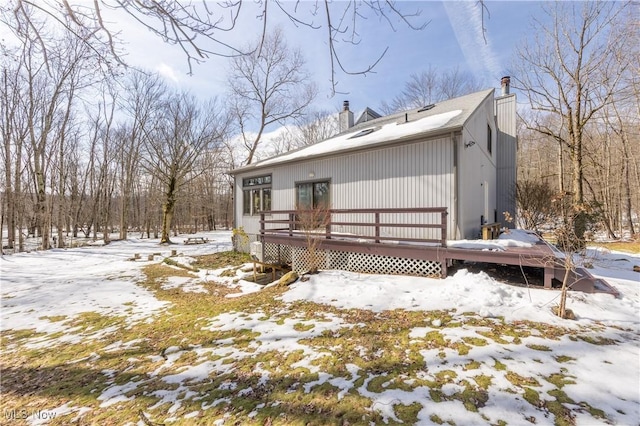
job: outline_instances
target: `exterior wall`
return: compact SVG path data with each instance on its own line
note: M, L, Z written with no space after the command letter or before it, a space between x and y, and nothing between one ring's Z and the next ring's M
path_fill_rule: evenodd
M496 107L496 123L498 128L497 139L497 204L498 218L504 225L510 228L515 228L516 210L516 205L514 196L517 173L516 167L517 163L516 102L516 95L512 94L495 99ZM504 212L508 212L513 219L511 223L504 221Z
M459 239L473 239L478 238L482 219L486 223L494 222L496 207L496 137L497 133L494 114L494 100L490 96L469 118L457 143L458 155L458 175L459 181L458 188L459 203L458 207L459 211L458 216ZM490 154L487 144L487 126L491 127L492 141L492 149Z
M461 131L426 140L381 147L372 147L355 152L282 164L241 173L236 176L235 199L235 227L242 226L248 234L257 234L260 228L258 216L243 216L242 178L272 174L272 210L295 210L297 183L324 181L330 181L330 207L334 209L434 207L446 207L448 211L448 239L478 239L482 223L504 222L503 212L508 211L515 218L515 204L510 195L515 179L516 130L515 125L515 95L508 95L495 99L489 95L467 119ZM381 236L439 239L439 230L409 230L401 228L382 228ZM381 222L412 223L439 223L439 217L414 215L398 215L383 217ZM373 233L373 228L358 228L334 226L331 231L367 235ZM372 215L354 215L343 215L333 219L344 222L372 222ZM488 147L487 128L491 128L491 151Z
M445 207L449 209L448 221L449 239L454 238L454 187L453 146L450 136L436 139L351 153L340 156L311 160L236 175L236 226L243 226L246 232L250 234L259 232L259 216L243 216L242 211L242 181L244 177L272 174L272 210L295 210L295 183L330 180L331 208L338 209L373 208ZM381 232L383 236L398 236L420 238L440 238L439 231L429 230L414 230L383 228ZM387 215L381 221L407 223L439 222L440 218L433 215L427 218L415 214L400 216ZM341 215L337 221L372 221L372 215ZM333 226L332 231L366 235L365 228L352 229L347 227ZM366 228L369 233L373 228Z

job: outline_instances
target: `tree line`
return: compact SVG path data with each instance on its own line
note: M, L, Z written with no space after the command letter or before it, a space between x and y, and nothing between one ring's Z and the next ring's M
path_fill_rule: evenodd
M231 59L228 98L223 102L216 98L201 101L190 93L170 88L158 75L147 72L101 65L103 52L68 33L50 33L31 16L29 25L19 22L13 27L20 44L2 47L0 121L3 143L2 205L1 228L6 234L5 250L25 251L27 238L37 237L39 248L64 247L69 239L83 237L108 241L114 232L123 240L132 232L168 243L172 233L232 227L233 191L229 170L256 161L262 134L268 125L293 123L292 130L271 143L272 154L324 139L335 132L337 125L325 112L311 111L309 107L316 94L315 86L309 81L300 51L290 48L278 29L257 41L262 47L248 55ZM42 41L43 37L48 37L45 50Z
M7 249L24 250L26 238L37 236L41 248L64 247L69 238L86 237L108 241L112 232L125 239L133 232L169 243L171 234L232 226L233 194L229 170L269 156L323 140L338 132L335 112L311 110L317 93L301 52L288 46L280 29L264 30L256 41L237 47L237 55L230 57L226 99L199 100L191 94L170 88L158 75L122 66L120 55L114 60L115 41L106 36L101 44L95 37L109 33L100 21L97 30L79 14L67 11L65 31L53 31L33 11L32 2L21 0L14 9L3 8L2 21L13 31L18 44L0 44L3 59L0 77L0 131L3 139L2 210L0 229L7 233ZM640 120L640 59L637 3L584 2L546 5L547 20L534 21L536 37L521 44L510 73L523 105L519 110L518 184L513 193L518 204L518 223L527 229L554 228L571 230L570 239L580 247L588 230L601 228L612 238L637 235L640 198L640 159L638 155ZM481 84L457 68L443 71L431 68L412 74L398 95L378 106L385 113L424 105L478 90ZM267 143L263 133L275 125L287 130ZM171 10L166 10L163 19L172 20Z
M637 3L584 2L580 3L558 3L545 6L547 21L534 21L535 38L520 45L513 72L515 84L524 94L528 105L520 114L518 180L516 196L520 218L520 225L528 229L539 229L543 224L558 229L565 238L568 249L584 246L585 237L594 231L603 230L609 238L634 237L638 234L638 209L640 205L640 157L637 150L640 145L640 48L637 42L640 32Z

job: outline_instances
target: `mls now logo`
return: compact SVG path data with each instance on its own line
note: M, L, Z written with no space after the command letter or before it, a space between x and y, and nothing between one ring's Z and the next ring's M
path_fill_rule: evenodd
M13 409L12 409L10 410L4 410L4 417L8 420L25 420L29 418L33 420L50 420L54 419L57 415L55 411L41 410Z

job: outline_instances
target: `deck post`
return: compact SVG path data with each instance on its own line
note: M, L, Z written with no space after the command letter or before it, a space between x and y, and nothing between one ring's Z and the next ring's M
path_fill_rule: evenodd
M265 230L265 214L266 213L262 212L260 214L260 232L261 242L264 238Z
M550 266L546 266L544 269L544 288L547 289L551 289L552 287L552 279L553 279L555 275L553 266L549 267Z
M380 243L380 238L379 240L380 234L380 214L379 212L375 212L375 234L376 240L375 238L375 243Z
M332 221L331 210L327 210L328 218L325 229L325 238L327 239L331 239L331 223Z
M444 258L446 259L442 259L441 264L441 277L442 279L447 278L447 273L448 273L447 269L447 265L448 259Z
M442 247L446 247L447 245L446 240L447 242L447 215L448 213L446 209L445 210L441 212L441 243Z
M290 237L293 236L294 224L295 217L295 213L289 213L289 235Z

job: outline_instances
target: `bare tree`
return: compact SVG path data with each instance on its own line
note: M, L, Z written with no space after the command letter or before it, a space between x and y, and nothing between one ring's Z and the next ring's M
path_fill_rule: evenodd
M319 272L319 268L324 262L323 254L320 253L320 248L322 241L327 237L327 228L330 224L331 220L330 208L321 203L313 207L299 206L296 211L296 228L302 232L305 239L306 249L309 257L307 263L308 269L307 274L315 274Z
M330 138L336 135L339 131L338 116L338 112L322 111L315 111L301 117L295 124L281 128L282 130L278 136L270 139L268 152L270 156L276 155L316 143Z
M24 49L22 57L27 89L25 99L26 106L25 110L30 148L29 167L33 177L33 184L36 201L36 226L42 239L42 248L50 248L51 204L47 194L51 161L55 147L64 142L64 136L70 122L70 118L77 92L82 86L82 81L85 75L88 55L86 46L73 37L59 38L56 49L49 52L49 68L45 67L42 62L42 53L38 49L38 38L42 36L27 27L28 32L23 34Z
M192 96L183 93L170 96L163 103L160 117L145 129L145 152L141 163L145 170L153 175L164 188L162 212L161 243L171 243L170 234L172 219L180 190L184 185L203 173L202 162L198 161L205 150L217 149L226 131L226 124L223 120L224 116L218 112L222 109L215 99L204 105L199 105Z
M105 243L110 243L110 229L112 216L113 194L116 187L116 170L117 148L114 139L114 103L103 98L103 102L89 115L89 133L90 139L88 173L91 209L89 229L93 226L93 236L94 240L98 238L97 234L102 230L102 238Z
M254 50L253 54L232 58L231 69L228 78L228 84L235 103L234 113L247 154L245 164L251 164L266 128L275 123L283 125L289 120L295 120L301 117L316 95L316 86L310 82L310 75L304 70L305 62L300 49L293 49L288 46L280 29L276 29L273 33L267 34L264 40L259 40L257 44L262 44L262 48ZM253 122L257 123L256 132L249 130Z
M120 213L120 239L126 239L129 225L129 212L131 208L134 186L139 170L141 148L144 138L144 129L149 127L155 116L160 112L158 107L161 103L167 89L158 76L132 72L125 85L127 94L121 98L121 106L131 121L118 131L118 153L121 196Z
M584 183L584 132L589 123L611 100L618 87L621 77L614 55L619 49L620 39L609 37L611 29L615 26L627 4L592 2L577 3L555 3L546 9L550 24L538 21L534 24L535 39L522 45L518 51L518 63L514 72L516 86L526 94L532 110L538 112L528 124L530 128L554 138L563 147L568 148L571 164L572 211L570 215L578 245L582 245L587 223ZM557 118L551 121L545 118L550 115Z
M420 107L480 90L480 86L476 79L469 73L461 71L458 67L449 70L439 71L430 65L427 69L418 73L412 73L405 85L401 93L396 96L389 102L383 101L381 105L381 110L387 114Z
M471 73L460 70L458 66L444 71L439 80L438 86L440 97L438 100L444 100L454 98L480 90L483 88L478 80Z
M304 117L298 124L299 134L296 139L296 148L314 144L327 139L339 133L338 113L329 111L314 111L314 112Z
M524 179L519 179L516 184L515 198L518 211L517 221L520 227L540 233L540 227L553 221L558 210L555 206L554 200L557 194L549 184L543 181Z
M2 49L2 54L7 59L2 68L2 79L0 95L0 131L4 145L3 153L4 179L4 214L7 230L7 246L10 250L15 248L16 238L16 230L18 229L18 238L19 249L22 250L23 246L22 234L18 228L22 223L18 216L18 206L23 195L21 181L23 149L27 136L28 130L26 125L24 103L20 101L25 94L25 87L22 78L22 62L17 59L18 53ZM8 59L13 57L13 61Z
M616 54L616 61L623 72L622 83L622 90L616 93L610 106L603 115L609 129L620 140L622 174L619 188L623 188L624 192L621 196L623 201L621 209L624 213L631 238L636 237L636 230L634 224L634 203L640 203L640 182L639 163L636 150L631 148L640 144L640 135L637 130L640 126L640 46L634 38L626 35L631 34L640 34L640 23L637 19L637 14L630 13L626 18L625 24L615 29L616 31L615 37L621 37L624 43ZM636 176L635 186L632 177L634 171ZM636 200L633 199L632 193L636 193ZM640 208L639 204L635 204L636 209Z
M151 2L119 0L96 0L92 2L77 0L9 0L0 10L5 16L4 21L16 27L15 21L7 19L6 14L27 17L22 24L38 29L30 19L34 14L47 17L54 23L95 49L99 47L109 53L101 53L104 63L114 62L124 64L118 33L110 25L110 20L104 14L114 10L125 13L167 43L179 46L186 56L190 71L194 63L199 63L212 56L223 56L228 57L256 53L252 50L236 45L229 35L240 30L241 24L255 25L256 16L261 34L259 39L265 40L270 30L269 23L284 20L301 29L319 32L327 39L327 58L331 65L331 80L334 91L337 85L337 74L366 74L372 71L385 54L388 48L381 45L378 54L365 65L350 66L346 60L349 52L341 49L350 46L356 46L362 41L361 32L362 21L376 17L394 32L400 25L416 30L423 30L428 23L418 8L406 11L410 7L394 0L389 1L339 2L325 0L310 2L291 2L284 0L261 0L254 2L235 0L216 2L198 2L170 0L155 0ZM43 38L41 44L45 52L51 47L49 41ZM484 2L480 1L478 5L485 12Z

